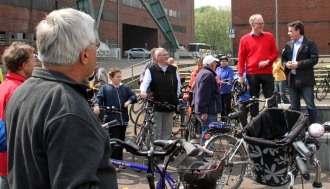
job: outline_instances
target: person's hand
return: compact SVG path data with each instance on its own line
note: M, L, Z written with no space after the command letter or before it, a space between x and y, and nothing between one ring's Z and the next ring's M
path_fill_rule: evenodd
M238 80L238 82L242 85L244 85L244 78L243 77L239 77Z
M146 92L141 92L140 96L142 99L146 99L148 95L147 94Z
M100 111L99 106L94 106L93 111L93 112L95 115L99 115L100 113Z
M259 64L259 68L263 68L269 64L269 62L267 61L261 61Z
M286 67L289 69L294 69L298 68L298 62L296 61L289 61L288 63L287 61Z
M184 93L183 98L185 101L188 101L189 97L189 94L188 93Z
M129 106L130 102L128 100L126 103L125 101L124 107L127 108Z
M202 114L201 118L204 122L205 121L208 119L208 114L206 113L204 114Z

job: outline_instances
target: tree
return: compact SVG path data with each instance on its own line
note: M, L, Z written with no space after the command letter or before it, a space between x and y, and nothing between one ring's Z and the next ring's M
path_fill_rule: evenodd
M216 47L217 52L227 53L231 53L231 41L232 39L228 37L228 29L231 28L231 12L229 7L221 7L220 5L218 9L214 7L210 6L204 6L199 8L195 9L195 42L204 43L211 45Z

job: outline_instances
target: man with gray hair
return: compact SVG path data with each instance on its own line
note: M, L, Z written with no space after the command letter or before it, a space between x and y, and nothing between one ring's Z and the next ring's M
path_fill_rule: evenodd
M194 90L193 99L192 103L194 107L196 113L200 118L202 122L201 124L202 128L202 139L200 143L203 147L205 140L203 137L208 128L209 124L217 121L217 113L221 113L222 109L221 102L221 96L220 92L219 85L215 77L218 75L215 73L216 65L216 59L211 55L207 55L203 60L203 67L196 76Z
M93 32L94 21L90 16L82 12L69 8L54 11L38 24L36 30L38 53L44 68L36 68L31 77L18 88L9 100L5 114L5 121L8 145L8 181L11 189L60 188L118 188L115 167L109 162L110 154L110 145L108 133L101 127L86 101L86 87L81 82L93 73L96 66L96 50L100 44Z

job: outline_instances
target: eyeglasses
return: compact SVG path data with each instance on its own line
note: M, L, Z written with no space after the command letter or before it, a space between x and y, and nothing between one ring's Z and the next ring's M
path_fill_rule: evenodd
M264 23L253 23L259 26L264 26L266 24Z
M160 56L168 56L168 54L163 54L161 55L157 55Z
M95 45L96 49L100 47L100 40L96 39L95 42L96 43L91 43L91 45Z

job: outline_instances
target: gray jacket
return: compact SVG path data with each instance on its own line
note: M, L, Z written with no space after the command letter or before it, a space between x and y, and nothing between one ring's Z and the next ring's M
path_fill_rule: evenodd
M12 96L8 103L5 115L5 121L8 145L8 179L12 189L18 189L23 188L27 189L68 188L117 188L117 181L115 167L109 162L110 154L110 148L109 137L107 133L101 126L92 112L86 100L86 89L84 85L78 83L61 73L41 68L35 68L32 76L18 88Z

